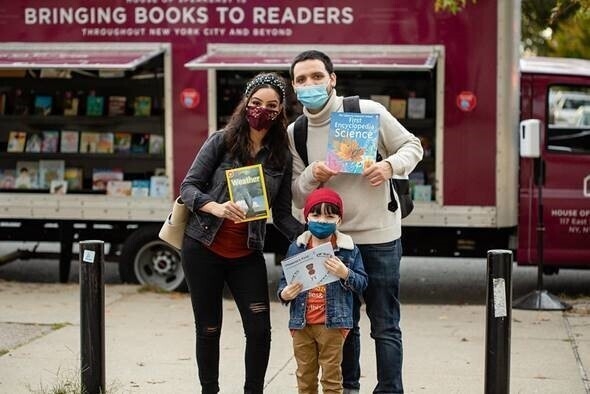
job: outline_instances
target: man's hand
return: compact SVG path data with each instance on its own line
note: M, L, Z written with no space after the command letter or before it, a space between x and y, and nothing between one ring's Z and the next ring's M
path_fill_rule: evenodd
M331 177L336 175L339 173L333 170L329 167L328 167L324 161L318 161L311 164L313 165L312 172L314 177L318 182L323 183L327 182Z
M362 175L366 177L372 186L379 186L384 182L390 179L393 175L393 169L389 163L389 162L383 160L375 163L363 171Z
M302 283L296 282L292 282L292 283L288 285L281 291L280 295L282 300L287 301L294 300L301 291L303 287Z
M334 256L330 256L324 263L327 270L334 275L342 279L346 280L349 274L349 270L343 262L338 258Z

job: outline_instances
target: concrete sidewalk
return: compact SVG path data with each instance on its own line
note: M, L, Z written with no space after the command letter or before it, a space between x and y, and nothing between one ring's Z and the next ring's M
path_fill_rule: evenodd
M190 301L187 294L142 292L138 286L122 285L106 285L106 376L108 393L199 393L194 358L194 333ZM49 393L56 384L79 379L80 360L79 288L77 284L45 284L0 281L0 393ZM402 309L404 340L404 377L406 393L478 393L484 391L485 335L485 305L426 305L404 304ZM590 324L589 301L579 301L572 311L566 313L513 310L511 346L511 393L590 393ZM296 393L291 341L287 328L288 309L273 301L271 306L273 333L266 388L267 393ZM243 382L243 335L239 315L232 300L226 299L224 305L224 323L222 332L221 393L240 393ZM373 343L368 334L367 318L362 318L362 393L370 393L375 383Z

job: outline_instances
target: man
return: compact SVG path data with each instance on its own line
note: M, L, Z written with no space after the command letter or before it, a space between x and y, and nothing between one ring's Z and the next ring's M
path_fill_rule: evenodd
M331 112L343 111L343 97L337 95L335 88L337 78L330 58L322 52L311 50L297 54L291 65L290 72L294 89L308 119L307 150L309 165L305 165L295 148L293 137L293 123L288 129L293 160L293 176L292 189L295 208L302 208L308 194L321 185L332 188L340 194L347 209L341 230L351 236L360 249L370 283L363 296L371 326L371 336L375 341L378 383L373 393L403 393L402 374L402 339L400 327L399 272L402 251L401 240L401 211L390 212L387 207L390 197L388 180L395 175L405 176L411 172L422 158L423 152L419 139L404 128L382 105L370 100L360 100L360 108L362 113L378 113L380 118L380 131L378 149L384 159L367 167L361 175L341 174L326 166L327 142ZM360 300L355 296L354 327L345 341L343 363L344 393L358 393L360 388L359 379L360 334L358 323L360 316Z

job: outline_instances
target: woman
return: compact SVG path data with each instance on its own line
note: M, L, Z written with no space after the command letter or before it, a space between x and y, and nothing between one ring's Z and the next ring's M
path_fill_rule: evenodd
M286 130L285 101L285 81L274 73L258 74L247 84L243 99L235 110L229 123L225 128L212 134L201 148L181 185L181 198L191 212L182 246L182 262L191 297L196 327L196 356L202 393L219 393L219 343L222 321L222 294L226 282L239 309L246 338L244 393L262 393L270 349L270 314L266 266L262 251L264 242L266 219L242 222L246 213L239 205L229 200L225 170L262 163L268 201L272 211L274 225L291 241L303 230L303 226L291 214L291 158Z

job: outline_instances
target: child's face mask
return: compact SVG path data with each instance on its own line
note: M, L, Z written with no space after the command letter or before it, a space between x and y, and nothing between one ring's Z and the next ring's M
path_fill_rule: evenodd
M337 227L336 222L330 222L308 221L308 227L309 231L317 238L322 239L328 238L330 236L335 233Z

